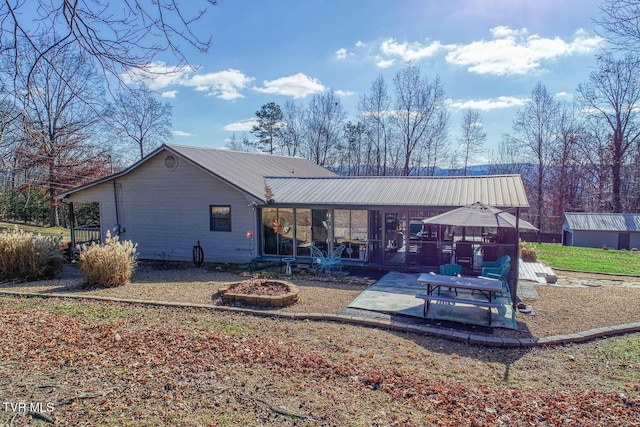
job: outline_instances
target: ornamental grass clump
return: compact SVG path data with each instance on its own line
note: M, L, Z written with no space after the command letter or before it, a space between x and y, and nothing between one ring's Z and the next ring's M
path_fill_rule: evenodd
M130 282L137 263L137 244L134 244L130 241L124 241L120 242L118 236L111 237L108 231L106 237L104 244L93 243L89 245L84 245L80 246L79 259L81 263L81 269L84 275L86 285L90 286L109 287L115 287L124 285Z
M537 262L537 252L535 249L528 246L524 244L520 244L520 256L523 262Z
M64 260L63 255L60 249L61 236L35 234L16 228L12 230L6 230L0 233L0 280L22 279L29 280L42 280L56 278L61 271Z

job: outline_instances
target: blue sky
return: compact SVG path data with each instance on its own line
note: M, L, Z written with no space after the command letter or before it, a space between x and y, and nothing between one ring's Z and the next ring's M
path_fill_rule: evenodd
M212 35L213 43L208 53L187 52L190 62L200 67L196 72L186 70L150 82L152 88L173 105L173 143L210 147L223 147L235 131L237 137L249 132L256 111L269 101L282 105L290 99L306 105L313 94L329 89L337 91L351 120L355 120L360 96L368 92L373 81L382 73L390 89L394 75L410 61L431 79L441 76L451 113L450 136L455 141L460 123L461 111L466 108L479 108L487 136L486 148L495 147L505 133L511 132L511 122L539 80L558 98L570 100L578 84L586 81L595 64L594 57L603 42L595 33L593 19L598 17L600 1L588 0L321 0L220 0L198 24L197 33ZM152 65L160 68L173 66L168 58Z

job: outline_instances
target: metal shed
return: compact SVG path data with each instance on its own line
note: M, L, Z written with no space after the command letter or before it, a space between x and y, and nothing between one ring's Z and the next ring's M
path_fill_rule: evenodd
M565 213L563 224L562 245L600 248L605 247L615 249L625 249L640 248L640 214L634 213Z

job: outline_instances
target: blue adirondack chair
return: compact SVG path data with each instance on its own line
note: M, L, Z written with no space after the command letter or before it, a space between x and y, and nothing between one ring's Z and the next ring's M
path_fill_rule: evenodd
M459 276L462 270L462 266L457 264L442 264L444 265L440 265L439 270L441 275L454 276ZM438 287L438 296L440 293L440 287ZM455 290L455 294L457 295L457 289L453 289Z

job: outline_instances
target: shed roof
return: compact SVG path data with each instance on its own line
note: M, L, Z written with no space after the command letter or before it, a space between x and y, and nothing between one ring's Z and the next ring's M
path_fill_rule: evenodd
M274 195L272 204L287 205L382 206L414 206L457 207L479 202L501 208L515 207L528 208L529 205L520 175L496 175L490 176L444 177L340 177L318 178L293 178L267 177L266 181Z
M640 232L640 214L628 213L565 213L566 223L571 230L595 231Z

